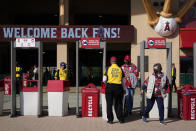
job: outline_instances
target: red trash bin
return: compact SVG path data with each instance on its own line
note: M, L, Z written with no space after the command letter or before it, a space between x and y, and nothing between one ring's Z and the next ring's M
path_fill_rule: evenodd
M187 85L182 88L183 89L178 90L177 95L178 93L178 115L180 119L187 120L196 120L196 87L195 89L193 85Z
M96 88L94 84L91 83L89 84L84 88L81 90L82 96L82 117L98 117L99 109L99 89Z
M10 95L11 93L11 80L10 76L6 76L4 79L4 95Z

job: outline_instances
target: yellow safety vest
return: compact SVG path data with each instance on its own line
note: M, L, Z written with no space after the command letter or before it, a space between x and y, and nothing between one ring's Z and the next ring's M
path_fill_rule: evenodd
M22 68L20 67L16 67L16 76L17 78L21 76L20 70L21 72L22 70Z
M55 78L61 80L67 80L67 70L65 68L64 70L60 69L55 73Z
M122 79L123 73L121 68L116 64L112 64L108 69L107 68L104 74L107 78L107 83L114 84L122 84Z

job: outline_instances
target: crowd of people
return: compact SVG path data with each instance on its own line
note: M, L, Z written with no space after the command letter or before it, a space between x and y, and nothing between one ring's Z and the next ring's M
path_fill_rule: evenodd
M130 55L126 55L124 59L124 63L120 68L117 64L117 58L113 56L110 59L111 66L107 67L106 66L105 72L103 77L103 81L106 85L106 92L105 90L106 95L107 117L108 121L106 121L110 124L113 124L114 116L113 117L112 107L114 103L114 107L117 118L118 119L120 123L124 123L124 117L125 117L132 114L133 102L134 95L136 84L137 86L137 79L139 75L138 70L135 64L131 63ZM141 89L141 93L142 95L145 91L146 93L147 101L147 105L145 110L143 113L142 120L145 124L147 121L146 117L147 119L148 114L151 110L154 105L155 101L156 101L158 105L159 115L160 124L167 125L164 121L164 99L167 95L166 90L170 87L168 78L167 78L166 74L162 72L162 67L160 63L156 63L153 67L153 74L152 72L146 80L145 80ZM173 64L172 72L173 82L172 86L173 84L175 87L175 71L174 66ZM125 105L123 108L123 97L125 94ZM124 108L125 110L122 109Z
M106 97L107 119L109 124L113 124L114 116L113 117L112 107L114 103L115 112L118 119L120 123L124 123L124 117L132 115L133 104L133 100L136 86L137 86L137 82L139 75L139 73L136 65L132 63L129 55L124 56L124 63L120 68L117 64L117 58L113 56L110 59L110 66L106 67L103 78L103 82L106 84L105 99ZM146 80L145 80L141 89L141 94L146 93L147 101L147 105L142 117L142 121L146 124L148 114L152 108L156 100L158 107L160 124L165 125L164 118L164 99L167 95L166 90L170 87L168 78L167 78L166 74L162 72L162 67L160 63L156 63L153 67L153 71ZM68 80L68 74L67 65L64 61L60 63L60 68L56 70L51 74L46 67L43 80L47 83L47 80L55 79L56 80ZM31 70L27 71L30 80L38 80L38 68L35 64ZM22 78L22 68L17 63L16 70L16 74L17 86ZM175 92L177 90L175 85L176 73L175 65L172 63L172 89L174 85ZM125 100L123 103L123 98L125 95ZM125 106L122 105L125 103Z

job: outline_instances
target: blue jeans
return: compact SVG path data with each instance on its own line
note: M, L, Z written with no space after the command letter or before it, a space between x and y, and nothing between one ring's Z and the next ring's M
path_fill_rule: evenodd
M135 90L134 88L126 88L127 96L126 94L125 98L126 112L131 112L133 107L133 101Z
M159 114L159 120L162 121L164 120L164 105L163 98L161 97L152 97L151 99L147 99L147 106L144 112L144 117L147 117L149 112L150 112L153 107L153 106L155 102L156 99L156 101L158 106Z

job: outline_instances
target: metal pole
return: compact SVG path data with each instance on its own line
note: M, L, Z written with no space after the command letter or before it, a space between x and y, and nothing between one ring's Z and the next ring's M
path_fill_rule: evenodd
M79 111L79 41L76 41L76 116L79 117L80 116Z
M193 53L194 57L194 61L193 59L194 63L194 86L196 89L196 43L195 41L193 47L194 45L194 55Z
M42 91L43 93L42 82L42 75L43 69L42 71L43 61L43 56L42 52L43 48L43 44L40 42L38 42L38 116L39 118L42 114L43 97Z
M167 44L167 76L169 80L170 85L171 85L172 80L172 76L171 72L172 68L171 66L172 62L172 44L173 43L169 42ZM168 111L168 115L171 115L172 113L172 93L171 86L170 88L169 98Z
M144 74L145 76L144 71L144 61L145 49L144 51L145 43L147 42L143 41L140 43L140 72L141 86L141 90L142 88L142 86L145 78ZM144 92L141 96L142 98L140 102L141 110L141 112L140 112L142 115L145 109L145 94Z
M103 72L102 77L104 74L104 73L106 66L106 42L103 42L104 47L103 50L103 70L102 68Z
M12 40L11 43L11 112L10 117L14 117L16 114L16 50L14 46L14 42Z

